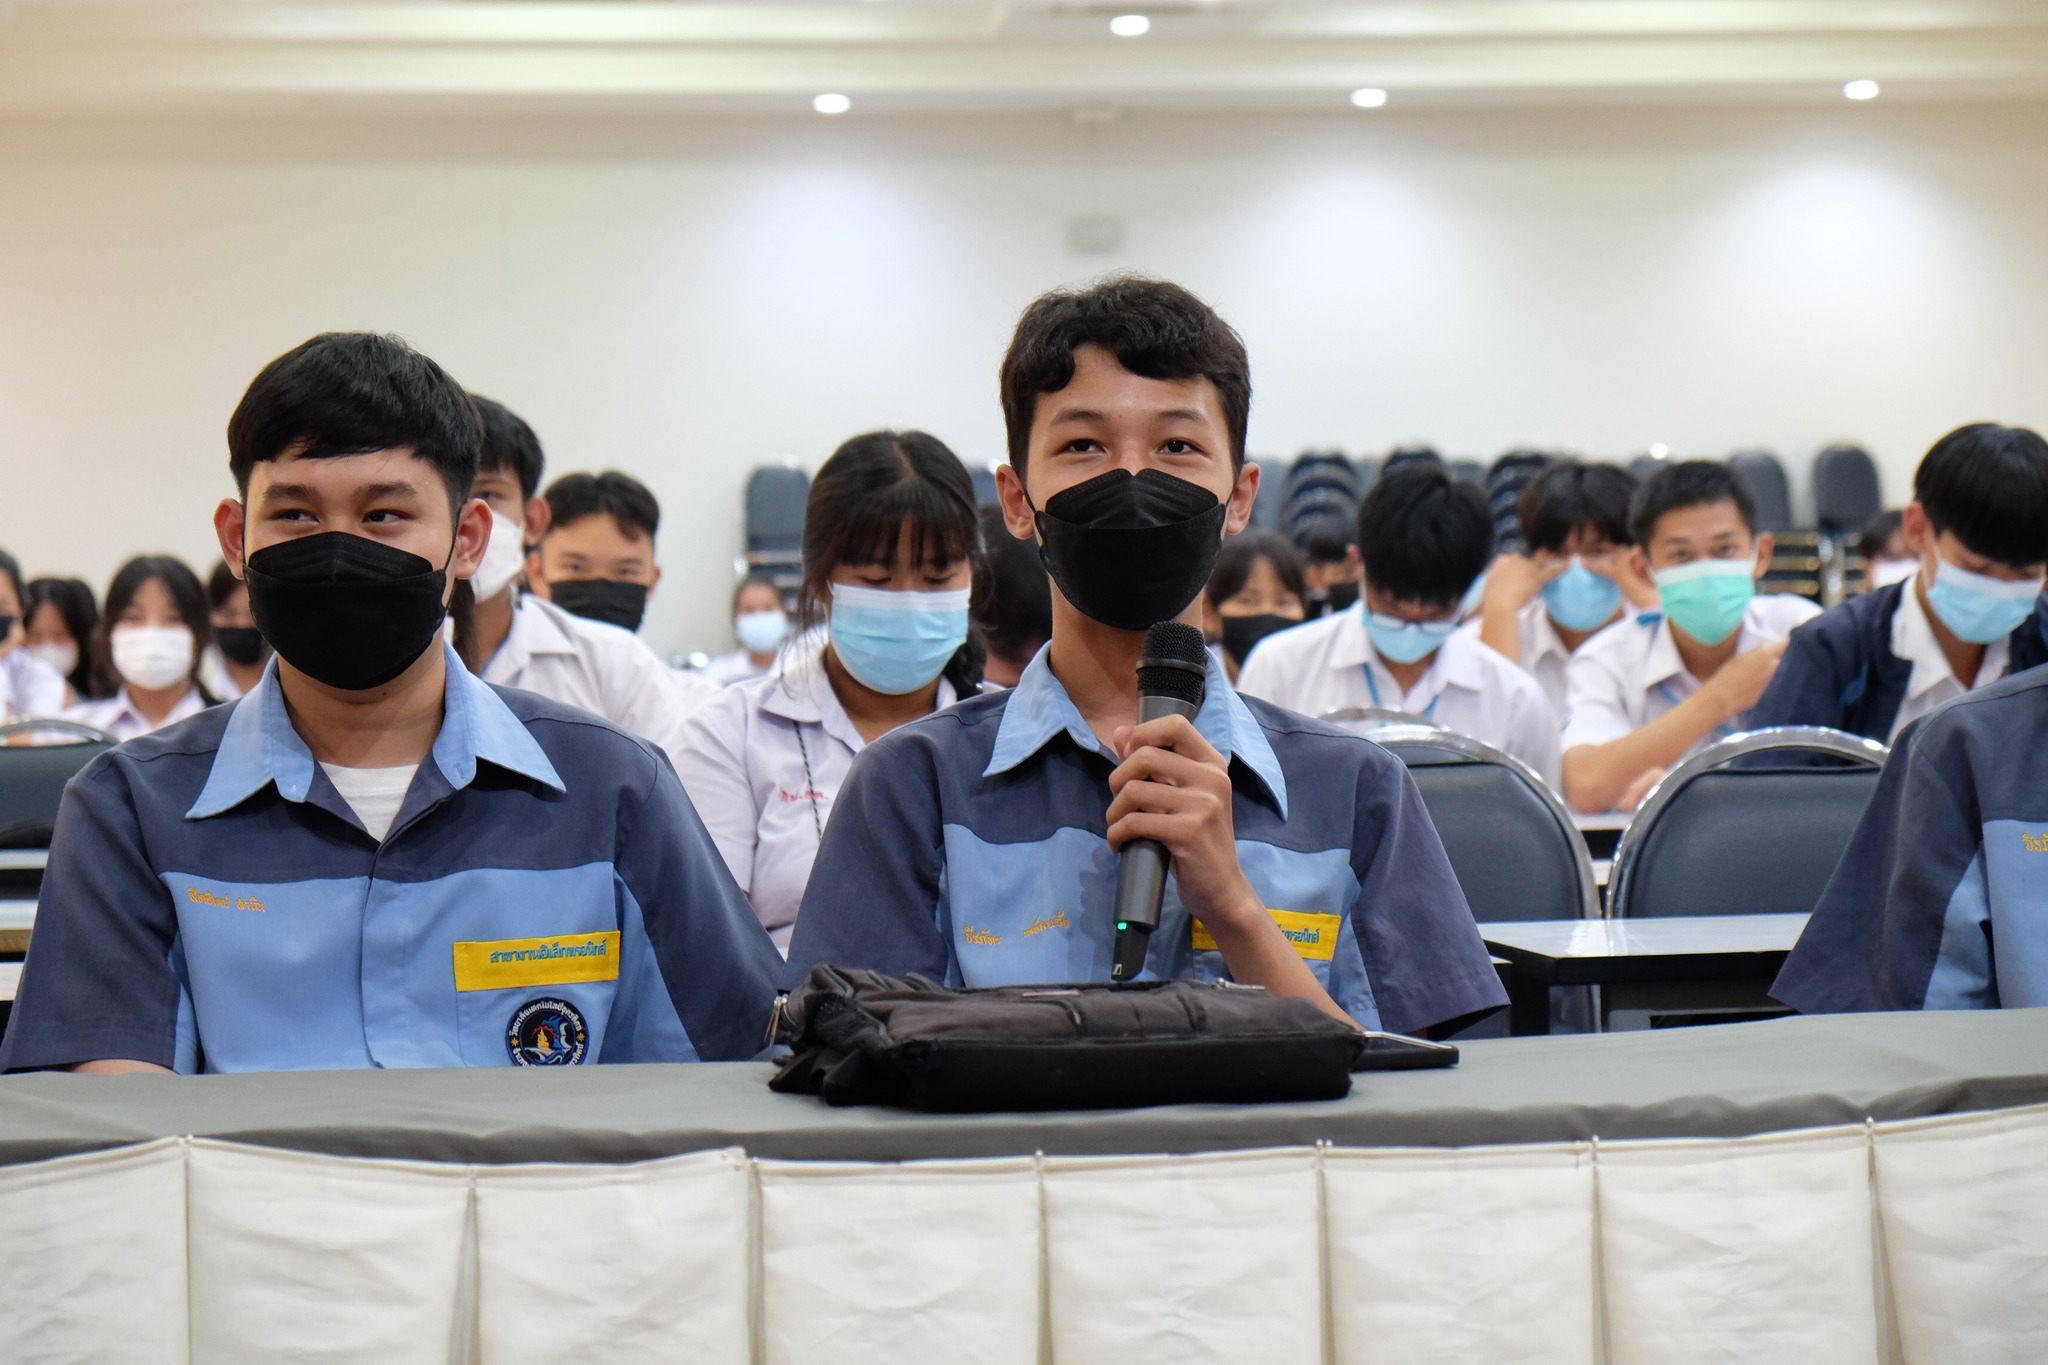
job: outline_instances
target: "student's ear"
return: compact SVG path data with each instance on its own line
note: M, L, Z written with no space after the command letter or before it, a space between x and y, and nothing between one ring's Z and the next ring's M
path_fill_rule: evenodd
M650 600L662 577L662 571L660 566L656 565L651 568L651 572L647 586Z
M1231 495L1225 525L1227 534L1238 534L1247 527L1259 488L1261 471L1259 465L1248 461L1238 473Z
M537 545L544 536L551 522L551 510L546 500L536 495L526 503L524 522L524 543L529 546Z
M1022 480L1013 466L1007 463L996 467L997 492L1006 527L1015 539L1030 541L1036 538L1035 518Z
M1344 582L1356 581L1361 578L1363 573L1361 548L1355 544L1347 547L1343 564L1344 578L1337 580Z
M552 600L542 568L542 557L539 549L535 548L526 554L524 562L524 576L528 589L545 600Z
M1935 536L1931 522L1922 504L1917 501L1910 502L1903 510L1901 529L1910 550L1916 559L1922 559Z
M450 572L453 579L467 579L473 575L480 563L489 541L492 525L492 515L488 505L480 499L472 498L466 501L458 513L455 546Z
M1760 578L1768 571L1773 557L1775 542L1773 534L1767 531L1758 534L1756 541L1755 577Z
M1642 548L1633 546L1628 552L1628 563L1635 574L1645 582L1654 584L1654 573Z
M244 573L245 508L238 499L222 499L214 512L213 522L222 556L236 579L243 579Z

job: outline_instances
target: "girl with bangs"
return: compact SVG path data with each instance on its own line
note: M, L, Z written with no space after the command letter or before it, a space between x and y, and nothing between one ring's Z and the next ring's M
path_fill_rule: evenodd
M880 736L980 691L983 654L969 627L971 590L986 574L970 474L949 448L928 433L884 431L855 437L840 447L820 469L809 490L802 543L803 572L798 601L800 632L784 645L766 675L736 684L690 719L678 771L700 816L760 920L784 954L833 802L857 754Z

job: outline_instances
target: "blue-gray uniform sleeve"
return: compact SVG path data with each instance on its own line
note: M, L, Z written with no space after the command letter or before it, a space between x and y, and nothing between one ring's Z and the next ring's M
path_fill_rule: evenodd
M1847 729L1845 693L1855 676L1847 671L1859 661L1837 659L1817 619L1792 630L1774 675L1744 724L1751 729L1793 725L1807 725Z
M906 735L885 737L859 754L838 794L799 911L784 982L799 985L817 962L867 968L898 977L917 972L936 980L947 980L949 955L938 912L945 859L936 779L925 745Z
M29 952L0 1057L0 1071L51 1068L98 1060L136 1060L173 1068L179 1061L178 1035L183 988L173 963L178 924L168 893L147 859L125 772L110 753L96 759L67 785L58 813Z
M666 755L649 748L657 766L651 781L624 799L615 867L642 911L647 937L669 996L698 1057L704 1060L743 1060L763 1052L775 997L780 958L687 797ZM640 1013L653 1042L626 1053L633 1061L687 1060L686 1055L660 1056L652 1011Z
M1775 999L1806 1013L1997 1005L1992 983L1988 899L1979 812L1964 738L1949 716L1939 712L1902 732L1869 803L1809 922L1770 990Z
M1360 769L1351 864L1361 890L1352 918L1383 1029L1400 1033L1448 1032L1507 1003L1507 998L1420 794L1402 762L1372 745Z

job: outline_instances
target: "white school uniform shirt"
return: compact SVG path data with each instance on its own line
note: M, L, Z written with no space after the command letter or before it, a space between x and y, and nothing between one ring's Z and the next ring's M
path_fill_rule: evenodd
M62 711L62 717L95 727L120 741L138 738L197 714L210 705L196 688L189 688L159 724L153 724L138 711L125 686L114 697L103 700L78 703Z
M1918 598L1918 570L1909 578L1893 616L1890 644L1893 655L1912 664L1905 694L1886 740L1888 744L1909 724L1952 699L2005 676L2010 662L2009 637L2003 636L1988 644L1973 684L1966 688L1954 673Z
M822 661L823 643L818 634L808 634L783 651L770 674L728 687L691 717L677 768L686 790L739 887L747 893L758 918L785 954L825 824L855 758L867 746L832 688ZM951 684L941 679L935 705L942 708L957 700Z
M1452 634L1435 653L1414 688L1404 693L1375 651L1364 626L1362 601L1343 611L1268 636L1255 647L1236 681L1238 691L1315 718L1348 707L1379 707L1407 711L1502 750L1530 765L1552 788L1558 787L1560 754L1558 720L1536 680L1465 630Z
M635 635L616 626L579 617L544 599L528 595L516 599L512 624L503 643L480 672L485 682L526 690L593 713L665 750L673 762L680 762L684 723L691 713L721 694L717 686L670 668Z
M1540 594L1517 613L1519 666L1535 680L1555 713L1561 728L1568 715L1567 673L1572 653L1557 631ZM1476 620L1461 629L1479 644L1481 622Z
M65 710L67 685L63 676L41 660L27 653L25 648L18 646L0 657L0 721L37 717L56 717Z
M748 652L744 648L715 658L694 673L696 677L722 687L765 675L770 670L756 666Z
M1574 655L1568 670L1569 708L1561 746L1566 753L1579 746L1603 744L1623 737L1662 717L1700 689L1701 683L1685 668L1664 613L1653 611L1627 616L1585 641ZM1737 653L1786 637L1796 627L1820 614L1820 608L1803 597L1773 594L1755 596L1747 606L1737 639ZM1733 718L1688 748L1685 757L1746 727L1746 713Z

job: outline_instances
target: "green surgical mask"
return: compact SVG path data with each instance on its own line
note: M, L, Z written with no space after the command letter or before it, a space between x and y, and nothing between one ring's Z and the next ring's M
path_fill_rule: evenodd
M1708 559L1656 571L1653 575L1664 610L1672 624L1703 645L1720 645L1741 626L1747 606L1755 594L1754 561L1749 559Z

